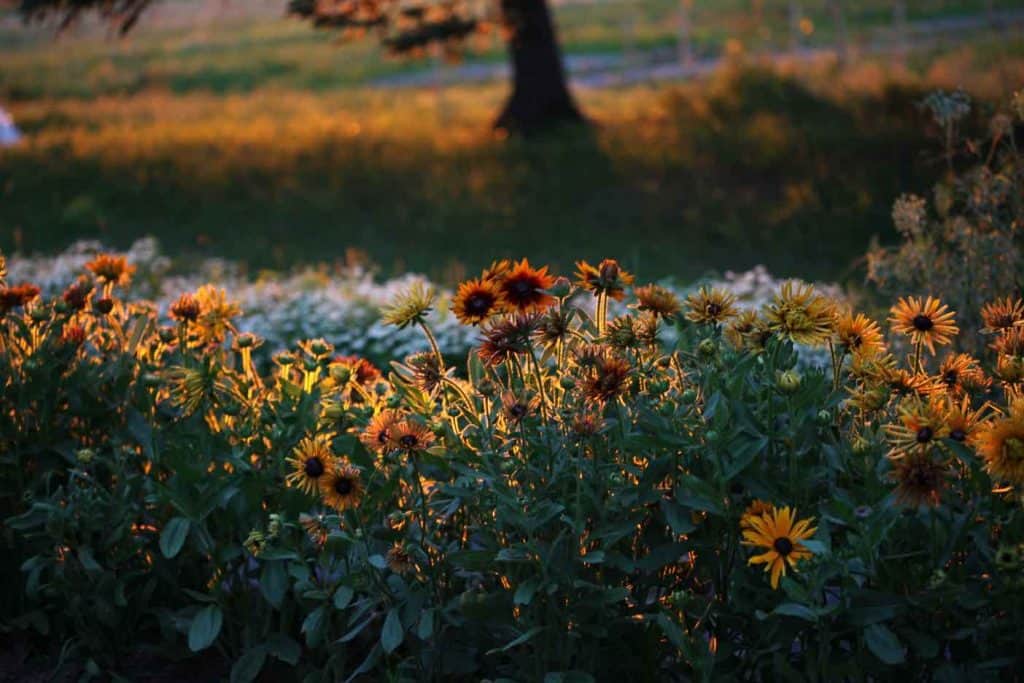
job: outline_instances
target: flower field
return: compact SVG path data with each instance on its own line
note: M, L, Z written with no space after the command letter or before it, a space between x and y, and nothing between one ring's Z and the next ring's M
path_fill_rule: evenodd
M88 241L55 256L0 256L0 625L12 645L0 651L0 668L57 680L403 681L798 680L1015 680L1024 665L1018 642L1024 619L1024 271L1019 232L1024 220L1024 170L1018 141L1024 120L1024 92L1000 101L999 110L975 112L965 92L934 92L917 104L944 145L936 157L940 179L925 195L894 196L891 218L899 244L868 248L863 287L773 279L764 268L684 285L667 278L651 282L624 258L580 259L570 268L499 257L450 288L410 273L387 279L353 253L344 264L251 275L230 261L206 260L182 270L148 238L122 252ZM985 115L984 135L962 138L963 131Z
M389 284L377 324L390 335L416 335L422 342L388 367L339 350L328 335L297 341L257 362L267 339L247 328L238 296L222 286L157 277L162 264L151 243L140 243L132 256L102 253L5 264L0 277L0 451L5 627L61 651L58 664L77 661L83 674L118 673L141 646L169 660L199 660L233 680L713 680L737 678L884 679L903 672L968 681L1012 677L1024 609L1024 515L1020 512L1024 467L1024 302L1011 290L966 313L933 296L901 296L877 319L804 282L779 282L760 305L740 307L735 291L709 284L682 294L660 284L643 284L613 259L579 263L569 278L522 261L499 260L447 293L416 277ZM921 245L933 227L926 205L903 197L893 217ZM1003 164L994 177L1020 183L1012 141L994 137ZM972 243L999 231L1016 195L1008 192ZM957 200L941 210L936 226L958 223L972 207ZM349 275L365 304L377 302L372 278ZM824 363L798 363L796 347L819 349ZM878 271L909 253L874 256Z

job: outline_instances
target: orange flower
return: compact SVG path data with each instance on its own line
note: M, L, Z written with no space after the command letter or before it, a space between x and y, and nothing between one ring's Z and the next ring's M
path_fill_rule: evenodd
M406 418L394 424L390 432L389 446L393 449L410 453L426 451L434 441L434 435L426 426L410 418Z
M452 310L457 319L463 324L470 325L477 325L504 309L506 305L505 296L499 283L492 279L481 278L461 283L453 300Z
M914 345L923 344L934 356L935 352L935 344L944 345L949 344L954 336L959 333L959 329L954 323L955 314L939 300L929 296L925 301L915 297L900 298L898 303L891 308L889 321L897 332L910 336Z
M930 452L918 451L894 462L890 478L897 482L896 498L898 502L916 507L926 505L935 507L939 504L941 491L945 486L948 474L948 466L934 459Z
M839 317L836 326L836 336L839 347L852 354L872 356L885 352L885 346L880 328L876 322L861 314L855 314L851 311Z
M981 315L984 322L983 333L999 333L1015 326L1024 324L1024 301L1007 296L1005 299L986 303L981 310Z
M808 539L816 532L816 527L812 527L813 518L797 520L795 510L791 510L788 506L780 508L773 507L760 515L752 515L746 516L747 527L742 530L743 545L760 546L768 551L750 558L747 564L765 564L765 572L770 572L772 589L777 588L781 576L785 575L787 568L795 570L798 561L811 557L811 551L800 541Z
M97 255L95 259L85 264L86 268L93 272L99 280L105 284L118 285L127 285L136 269L135 266L128 264L125 256L104 253Z
M400 419L400 414L396 411L388 409L374 415L370 422L359 438L362 444L370 451L380 453L387 449L391 441L392 428Z
M991 420L980 427L976 434L976 446L985 463L986 470L995 478L1017 484L1024 484L1024 401L1018 399L1010 403L1008 415Z
M700 324L716 324L721 323L737 314L735 303L736 298L734 294L725 290L705 287L701 287L698 291L689 295L686 301L690 310L686 315L687 320Z
M638 310L649 311L656 316L663 318L670 318L680 311L681 306L675 294L666 288L653 284L637 287L633 291L637 299Z
M549 289L553 286L555 278L547 272L547 266L536 269L531 267L526 258L513 266L498 282L500 290L508 309L513 312L524 313L539 312L553 305L556 301L555 297L542 291Z

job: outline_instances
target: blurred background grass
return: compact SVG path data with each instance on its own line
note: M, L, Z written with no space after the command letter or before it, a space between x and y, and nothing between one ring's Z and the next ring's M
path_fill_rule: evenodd
M391 272L412 269L448 282L496 257L525 255L568 271L574 259L617 256L646 277L675 276L682 279L763 263L777 274L837 280L852 272L873 234L890 239L891 200L904 191L926 192L942 170L928 121L915 104L929 87L963 87L991 104L1024 81L1024 39L999 31L893 58L869 58L843 67L828 59L758 67L757 53L787 40L786 3L764 1L758 22L741 0L693 3L694 38L699 52L713 53L730 38L745 54L710 77L686 83L637 83L615 88L577 88L577 97L597 125L588 133L568 133L529 143L493 137L488 126L506 91L498 83L438 88L375 88L371 80L431 64L382 59L372 39L338 47L329 36L280 18L281 3L260 0L205 17L186 11L190 3L169 4L125 41L109 41L94 26L54 43L48 32L0 23L0 95L27 136L26 144L0 153L0 249L50 252L82 237L98 237L118 247L151 233L178 257L221 256L264 269L334 259L354 247ZM619 3L558 6L557 17L568 54L673 44L675 1L644 0L629 19ZM868 40L891 21L891 2L869 0L850 8L847 20L853 40ZM925 0L908 4L910 19L983 11L985 2ZM832 40L824 2L805 2L808 46ZM484 37L473 53L498 60L500 42Z

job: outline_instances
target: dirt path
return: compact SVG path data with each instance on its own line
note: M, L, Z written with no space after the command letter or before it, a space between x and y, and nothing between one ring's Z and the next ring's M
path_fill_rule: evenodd
M673 46L641 51L566 56L565 62L573 87L596 88L665 80L677 80L697 77L714 71L724 61L721 55L694 59L688 63L681 63ZM883 54L957 43L968 33L994 29L1024 35L1024 9L997 12L992 15L969 15L908 22L904 40L899 40L892 28L877 28L869 40L850 44L849 55ZM510 67L505 63L475 62L470 61L456 66L443 66L430 70L384 77L371 82L374 86L395 88L451 85L456 84L508 80ZM774 63L796 59L809 61L836 54L835 48L830 46L777 51L759 56Z

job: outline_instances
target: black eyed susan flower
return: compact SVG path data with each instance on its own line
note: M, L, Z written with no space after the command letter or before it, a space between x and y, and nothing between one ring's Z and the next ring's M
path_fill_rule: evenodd
M725 290L703 286L697 291L687 296L686 301L688 311L685 317L692 322L700 324L720 324L736 316L737 312L735 304L736 298L734 294Z
M389 447L393 450L400 450L407 453L423 452L430 448L435 439L434 435L427 426L411 418L405 418L395 423L390 430Z
M746 517L749 527L742 531L743 539L742 544L763 548L767 551L749 558L748 564L765 564L765 572L770 572L772 589L778 587L780 577L786 574L787 569L796 570L796 566L799 561L811 557L812 553L801 541L808 539L816 532L816 527L812 527L813 518L797 520L796 511L787 506L780 508L772 506L771 510L759 516L755 515Z
M86 268L92 272L104 285L127 285L136 270L135 266L129 264L124 256L106 253L99 254L91 261L85 264Z
M1014 327L1003 332L991 347L1000 355L1017 358L1024 358L1024 327Z
M908 336L915 345L921 344L928 349L930 353L935 354L935 345L945 345L950 343L953 337L959 333L959 328L954 324L955 314L937 299L930 297L924 300L914 297L900 298L898 303L891 308L889 320L895 331Z
M223 342L228 331L234 332L233 318L241 314L241 309L238 303L229 299L225 290L217 288L212 285L204 285L197 290L195 297L199 304L201 312L197 321L196 332L198 340L201 344L219 344Z
M169 313L171 318L179 322L188 323L196 322L201 312L199 301L190 293L185 292L170 306Z
M604 259L596 267L584 261L577 261L577 284L583 289L591 292L596 296L604 293L609 297L621 301L624 297L625 288L633 283L634 279L633 275L621 269L617 261L613 259Z
M550 289L556 280L548 271L547 266L539 268L533 268L525 258L509 269L498 282L499 287L506 306L509 312L524 314L542 311L556 303L556 298L544 291Z
M460 284L452 303L452 312L462 324L471 325L478 325L495 314L503 311L506 306L505 296L499 282L494 279L481 278L466 281Z
M759 352L763 350L772 334L767 322L761 318L756 311L748 310L741 312L728 322L724 330L724 335L727 341L737 350L745 349L754 352Z
M1008 296L1004 299L986 303L981 310L981 314L984 325L980 332L991 334L1000 333L1016 326L1024 325L1024 302L1020 299L1015 300Z
M36 298L40 293L40 288L34 284L26 283L15 286L0 287L0 316L4 315L8 312L25 306Z
M1019 485L1024 483L1024 401L1018 399L1011 402L1007 414L988 421L978 428L975 439L976 448L984 461L986 469L993 478Z
M381 379L382 373L374 364L365 358L354 355L337 355L333 360L330 367L331 377L343 384L352 381L364 387L373 385Z
M746 529L753 528L749 518L756 517L760 518L771 512L773 508L773 504L759 499L755 499L748 505L740 519L740 525L741 529Z
M442 383L447 374L440 364L436 353L431 352L418 352L407 357L403 365L409 371L409 379L419 388L428 394L434 392Z
M836 336L837 346L842 350L851 354L866 356L872 356L884 353L885 347L882 333L877 323L862 314L855 314L850 311L838 317L836 324Z
M961 443L968 443L973 442L977 429L988 409L987 404L976 410L972 406L969 395L963 395L959 401L947 396L941 406L944 418L948 438Z
M835 305L831 300L816 293L812 285L793 281L784 283L772 303L766 307L765 314L770 330L781 337L806 346L820 346L831 338L835 324Z
M896 484L895 495L897 502L914 507L929 506L936 506L940 503L941 492L946 484L948 476L948 466L934 459L930 451L916 451L894 462L890 477Z
M571 322L575 313L575 309L567 307L554 307L548 309L538 321L536 336L541 343L548 346L554 345L568 338L571 328Z
M913 451L926 451L936 444L938 440L948 435L945 416L936 403L912 396L901 403L899 409L899 423L886 425L886 432L891 448L888 454L890 458L900 458Z
M502 394L502 411L506 419L509 423L518 424L523 420L528 417L535 414L540 404L539 398L528 394L521 395L510 391L507 391Z
M323 476L319 480L319 490L324 503L340 512L353 508L358 505L363 495L364 491L360 470L346 462L336 462L332 468Z
M291 468L291 472L285 477L288 485L298 488L310 494L315 493L318 489L320 480L334 465L335 459L331 449L331 436L324 434L320 434L312 437L304 437L293 450L287 461Z
M482 341L477 353L483 362L491 366L498 365L508 360L514 355L528 352L530 348L530 339L540 326L541 317L536 314L516 315L493 320L481 327Z
M401 420L401 415L397 411L386 409L373 416L365 429L359 437L360 441L369 451L381 453L389 449L391 442L391 437L395 424Z
M393 303L382 310L382 321L386 324L393 325L401 329L413 324L421 324L425 322L425 318L432 308L435 298L435 292L421 281L416 281L394 299Z
M601 430L604 425L604 421L599 414L591 410L585 410L573 416L570 428L573 435L579 440L585 440L595 435Z
M603 403L614 400L625 391L631 370L630 363L616 354L606 353L597 358L592 370L583 383L582 388L583 395L586 399Z
M943 392L944 388L936 379L923 373L915 373L902 368L890 368L882 373L881 378L890 388L894 394L901 396L914 396L922 398L926 398L934 394Z
M92 290L92 285L88 281L83 279L69 286L62 294L62 300L68 307L71 311L80 311L85 308L88 302L88 298Z
M971 374L983 373L977 360L967 353L954 354L950 353L944 358L940 366L938 378L941 383L949 393L958 394L964 392L963 383L966 378L969 383Z
M481 276L481 280L497 281L499 282L505 278L508 273L512 270L513 264L509 259L501 259L492 262L491 265L483 270Z
M681 309L680 302L674 293L666 288L655 284L650 284L634 288L634 294L637 299L637 308L642 311L647 311L656 316L663 318L670 318L676 315Z

